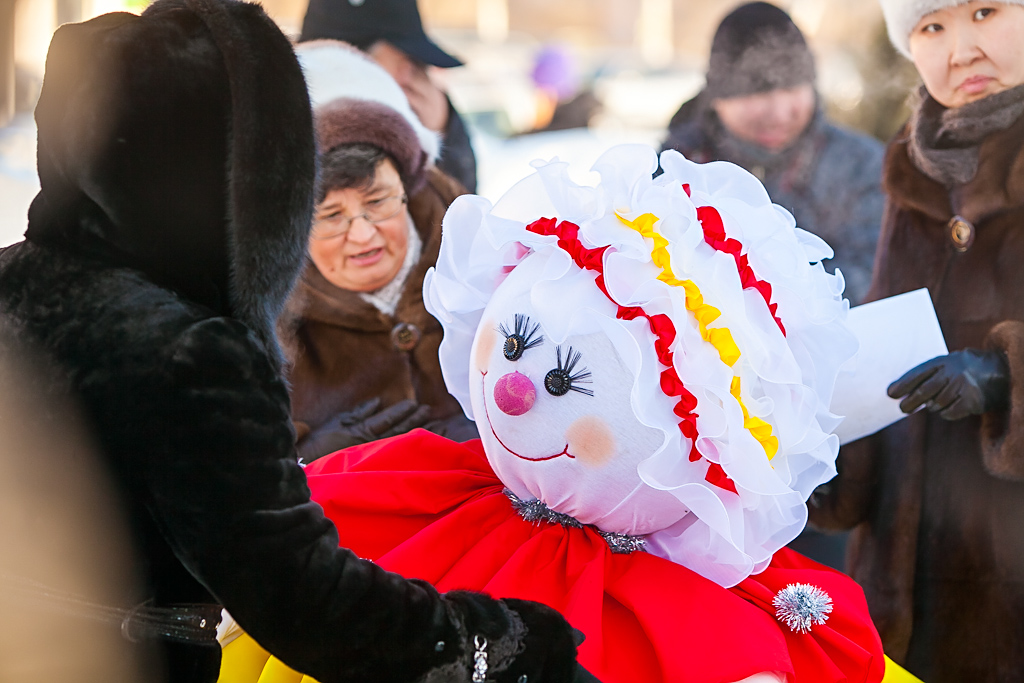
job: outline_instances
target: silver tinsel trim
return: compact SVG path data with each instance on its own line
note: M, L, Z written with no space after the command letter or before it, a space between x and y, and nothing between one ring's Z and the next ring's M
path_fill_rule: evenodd
M809 632L812 626L825 624L833 608L832 600L828 594L819 587L809 584L790 584L784 589L779 591L773 600L773 605L776 609L776 618L796 633L805 634Z
M537 524L541 522L549 522L572 528L583 528L583 524L571 516L551 510L541 500L523 501L510 490L506 488L503 492L510 500L514 509L527 521ZM622 554L644 551L646 542L644 538L626 534L607 532L595 529L600 536L604 539L613 553Z
M619 554L629 554L645 550L646 540L641 537L619 533L605 532L597 529L597 532L607 543L612 553Z
M503 492L510 500L514 509L527 521L537 524L541 522L549 522L572 528L583 528L582 523L568 515L551 510L541 500L523 501L510 490L506 488Z

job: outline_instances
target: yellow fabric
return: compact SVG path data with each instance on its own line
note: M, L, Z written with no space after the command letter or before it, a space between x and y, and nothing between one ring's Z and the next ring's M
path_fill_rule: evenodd
M698 287L691 280L678 280L671 269L669 254L667 250L668 241L655 230L653 226L660 219L651 213L646 213L631 221L627 220L620 215L616 214L620 221L628 227L653 240L652 261L662 272L657 278L670 286L683 287L685 292L686 307L696 318L702 338L712 344L725 364L732 367L740 356L740 352L734 341L730 331L726 328L708 329L708 325L721 316L719 310L705 303Z
M920 679L916 677L891 660L888 656L884 656L886 665L885 672L882 683L923 683Z
M272 656L247 634L243 633L222 648L222 661L218 683L317 683L314 679L293 670Z
M669 276L658 278L671 286L683 286L685 293L686 308L694 314L702 338L710 343L717 350L722 362L731 367L735 365L741 354L728 328L719 328L709 329L708 325L720 317L721 313L718 309L705 303L701 291L691 280L677 280L669 272Z
M301 674L291 669L272 656L251 638L248 634L243 633L223 647L221 669L218 683L318 683L315 679ZM885 656L886 667L882 683L923 683L922 681Z
M779 448L778 438L773 436L771 425L760 418L750 416L741 396L741 377L735 376L731 382L730 392L736 399L742 411L744 418L744 426L763 447L770 462L775 456Z

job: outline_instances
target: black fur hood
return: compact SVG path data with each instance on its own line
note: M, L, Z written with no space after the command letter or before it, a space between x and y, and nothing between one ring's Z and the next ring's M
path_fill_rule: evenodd
M221 315L237 318L255 330L272 355L278 355L272 327L302 262L312 211L315 153L312 122L305 84L290 44L259 6L231 0L157 0L140 16L120 12L59 28L53 37L46 65L46 76L37 108L39 192L29 211L28 241L141 271L153 281Z

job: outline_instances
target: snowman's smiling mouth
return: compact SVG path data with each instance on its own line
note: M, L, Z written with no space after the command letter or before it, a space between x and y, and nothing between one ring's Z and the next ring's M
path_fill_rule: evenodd
M568 452L568 442L562 452L556 454L538 457L529 457L521 455L508 447L497 434L489 417L488 403L486 396L486 389L482 380L481 389L485 414L485 418L493 435L500 445L507 451L516 457L531 462L538 462L550 460L563 456L572 459L576 457ZM488 371L481 371L482 378L486 377Z

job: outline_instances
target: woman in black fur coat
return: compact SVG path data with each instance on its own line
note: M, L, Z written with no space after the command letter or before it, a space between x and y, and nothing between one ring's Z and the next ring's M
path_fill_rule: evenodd
M59 28L51 45L38 111L40 192L31 206L26 240L0 252L0 311L60 368L82 406L122 498L144 566L150 600L130 612L123 631L132 638L158 638L163 645L169 681L215 681L221 653L213 635L221 604L264 646L287 663L325 683L336 681L469 681L477 652L486 652L487 681L565 681L572 676L575 649L571 629L558 614L541 605L466 593L440 595L426 584L390 574L338 547L337 531L310 497L296 454L273 323L302 260L311 213L315 146L303 77L286 39L257 6L229 0L158 0L141 16L119 13Z

